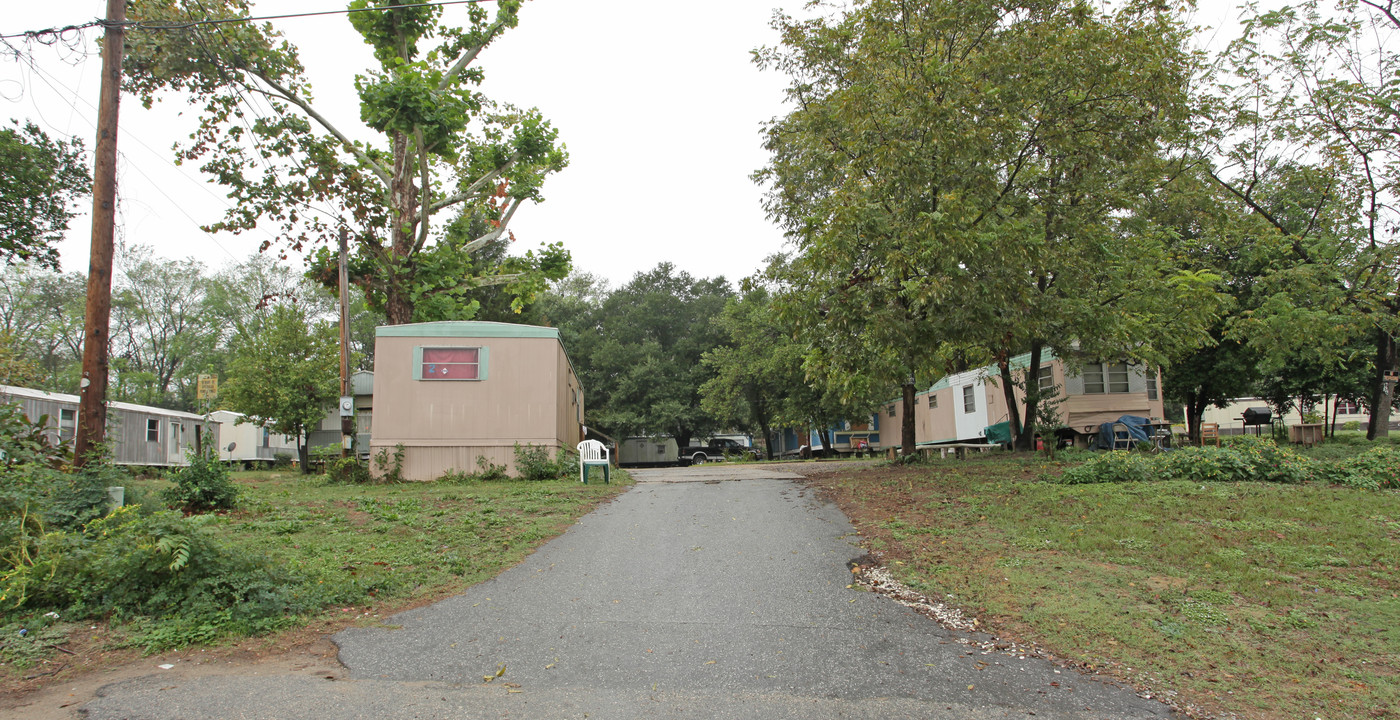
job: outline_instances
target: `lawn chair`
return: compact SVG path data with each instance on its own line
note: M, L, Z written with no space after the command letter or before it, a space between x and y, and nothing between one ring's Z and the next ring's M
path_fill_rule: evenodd
M1113 450L1123 449L1130 450L1134 447L1135 443L1134 439L1127 425L1123 423L1114 422L1113 425Z
M1217 447L1221 446L1221 442L1218 423L1201 423L1200 444L1203 448L1207 444L1213 443Z
M610 483L610 463L609 452L602 442L595 440L586 440L578 444L577 448L580 458L581 482L587 484L589 466L603 466L605 483Z

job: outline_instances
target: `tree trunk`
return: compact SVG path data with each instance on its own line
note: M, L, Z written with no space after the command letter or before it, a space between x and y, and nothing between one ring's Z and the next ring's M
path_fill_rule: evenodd
M1394 339L1383 330L1377 330L1376 340L1375 381L1371 397L1370 417L1368 422L1367 439L1372 440L1388 436L1390 412L1393 399L1393 386L1385 381L1385 372L1395 370L1396 350Z
M1025 372L1025 410L1022 431L1016 434L1016 450L1034 451L1034 440L1037 429L1036 417L1040 400L1038 381L1039 376L1038 372L1044 345L1038 341L1033 341L1030 346L1029 364Z
M414 230L417 224L418 196L414 183L414 174L408 164L408 137L398 132L393 139L393 174L391 178L391 211L390 215L391 237L390 264L392 271L385 280L387 324L394 325L411 323L413 318L413 305L409 295L412 279L401 272L403 260L409 256L414 240Z
M1013 376L1009 365L1009 357L1003 355L998 361L1000 379L1008 414L1008 422L1013 448L1021 448L1020 434L1021 429L1018 404L1015 399L1014 392Z
M1195 393L1187 393L1184 409L1188 428L1188 436L1191 443L1199 444L1200 440L1202 419L1206 403Z
M309 433L298 433L298 457L302 475L310 474L309 453Z
M912 379L902 385L902 400L901 447L903 455L907 457L913 456L916 451L915 412L915 386Z
M760 427L764 441L766 458L770 461L774 459L772 437L769 421L765 416L760 422Z

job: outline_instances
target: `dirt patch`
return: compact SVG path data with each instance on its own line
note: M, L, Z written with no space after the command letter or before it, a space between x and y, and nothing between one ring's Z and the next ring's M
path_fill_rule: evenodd
M83 648L76 656L64 656L71 664L56 674L28 680L18 677L0 683L0 715L36 720L68 720L81 717L79 709L94 698L101 688L113 683L151 675L168 676L173 684L200 677L251 673L311 675L336 680L344 677L345 671L336 658L336 648L324 634L308 639L297 636L264 642L248 641L238 646L178 651L142 657L137 650L103 651L97 648ZM46 665L26 672L25 678L42 671ZM48 665L63 664L65 660L55 658Z
M69 650L36 667L12 673L0 681L0 717L22 717L26 720L71 720L81 717L78 709L95 698L100 689L112 683L157 674L170 676L172 682L214 675L279 674L308 675L334 680L346 678L346 669L338 662L337 649L329 637L348 627L366 625L383 626L381 618L432 604L461 592L458 588L389 604L337 608L339 616L320 619L308 626L265 637L245 639L233 645L189 649L142 656L140 649L106 649L111 640L105 624L89 625L91 629L73 633L63 646Z

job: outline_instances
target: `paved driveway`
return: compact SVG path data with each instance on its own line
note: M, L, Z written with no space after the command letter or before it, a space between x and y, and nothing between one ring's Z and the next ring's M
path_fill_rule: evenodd
M1171 718L1159 703L1038 660L983 653L966 633L953 633L887 598L851 588L847 563L860 554L845 518L786 473L752 465L708 466L634 472L640 483L508 572L455 598L388 619L397 629L351 629L334 637L350 681L330 682L303 677L208 677L173 687L156 676L112 686L86 708L89 718L1019 718Z

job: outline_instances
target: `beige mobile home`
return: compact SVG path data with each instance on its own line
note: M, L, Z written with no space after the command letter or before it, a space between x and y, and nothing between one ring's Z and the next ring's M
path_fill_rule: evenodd
M488 322L446 322L381 326L376 333L375 366L370 452L373 459L383 452L392 457L398 444L404 445L403 476L411 480L434 480L449 471L476 472L479 457L514 472L514 445L534 444L551 450L572 449L581 441L584 414L583 391L555 328Z
M1062 423L1080 439L1091 438L1097 434L1100 423L1112 422L1124 414L1158 419L1164 415L1164 404L1160 392L1160 371L1142 366L1119 362L1084 363L1078 374L1069 374L1063 361L1046 350L1034 379L1044 391L1056 387L1058 397L1064 398L1057 411ZM999 374L994 366L987 369L986 397L989 425L1007 421L1009 416ZM1017 372L1023 372L1029 360L1028 354L1012 359L1012 367ZM1013 391L1020 408L1024 412L1024 394L1019 387Z

